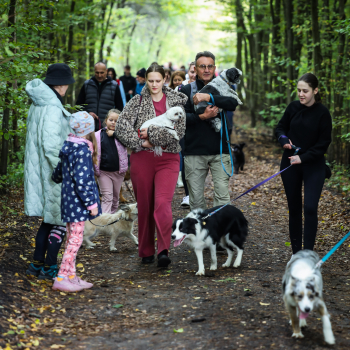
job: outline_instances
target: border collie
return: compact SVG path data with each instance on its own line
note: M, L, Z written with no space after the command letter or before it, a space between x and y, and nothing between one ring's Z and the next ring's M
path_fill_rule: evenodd
M119 206L119 210L115 214L104 213L100 216L92 220L95 225L99 225L101 226L108 225L109 226L102 227L94 226L90 221L86 221L84 230L84 234L83 239L86 249L93 249L96 245L90 240L96 237L100 233L108 234L111 235L110 246L110 251L117 251L115 244L116 240L120 235L128 237L138 246L138 240L133 234L134 221L138 218L138 214L137 203L127 205L123 204ZM120 220L115 223L110 225L108 224L113 222L118 219Z
M227 97L231 97L237 100L238 104L242 105L243 104L239 98L237 92L233 88L233 84L240 84L240 77L243 73L238 69L233 67L229 69L223 70L220 75L215 78L209 83L202 88L198 93L204 93L209 94L210 92L213 96L218 95ZM203 114L207 106L208 106L208 102L203 101L198 104L193 106L197 115ZM216 117L217 118L212 118L208 121L215 130L217 132L219 132L221 128L221 122L220 118ZM223 111L219 108L219 112Z
M320 259L317 253L310 250L302 250L295 254L287 265L285 273L283 277L283 299L287 310L290 316L293 329L293 333L292 337L298 338L302 338L301 327L307 327L306 320L312 310L317 310L322 319L324 339L327 344L335 344L335 339L333 334L329 315L322 296L323 283L320 268L314 269Z
M203 261L203 249L209 248L211 256L211 263L210 270L217 270L216 244L227 250L228 256L227 261L221 266L226 267L230 267L233 257L233 249L237 249L237 256L232 267L239 267L241 263L243 251L243 245L246 239L248 232L248 223L241 211L232 205L227 205L211 216L207 217L207 215L223 206L219 206L205 210L197 209L191 212L183 219L179 219L175 220L172 227L173 231L172 236L174 240L174 247L178 246L184 241L194 249L197 257L199 268L196 275L205 275L205 269Z

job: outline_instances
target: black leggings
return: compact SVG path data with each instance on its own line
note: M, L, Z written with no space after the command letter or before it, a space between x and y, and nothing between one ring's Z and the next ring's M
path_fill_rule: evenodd
M65 227L57 226L43 222L42 223L37 233L36 240L36 245L34 253L34 260L43 262L47 265L51 266L53 265L57 265L57 256L61 246L63 240L65 235ZM44 258L46 254L46 259Z
M287 198L289 210L289 229L293 255L302 249L302 184L304 181L304 249L313 250L318 224L318 217L317 215L318 205L325 178L325 160L322 158L312 163L300 164L295 165L281 174ZM289 166L291 161L287 158L294 154L294 150L285 150L281 163L281 170Z

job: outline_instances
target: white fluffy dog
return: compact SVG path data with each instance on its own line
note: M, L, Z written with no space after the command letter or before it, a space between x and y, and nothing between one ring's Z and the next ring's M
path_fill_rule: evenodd
M138 239L133 235L133 231L134 221L137 219L138 215L137 203L133 204L127 205L120 205L120 209L116 213L112 214L105 213L91 221L96 225L102 226L107 225L109 226L101 227L95 226L89 221L85 222L84 236L83 238L85 247L88 249L94 249L95 244L90 240L95 237L100 233L108 234L111 235L110 246L110 251L117 251L117 248L115 246L116 239L121 235L122 236L129 237L138 246ZM113 222L119 219L116 223L109 225L108 224Z
M311 311L315 309L320 315L322 319L324 339L327 344L335 344L335 340L332 329L328 312L322 296L323 283L321 273L319 268L314 269L320 259L317 253L310 250L302 250L295 254L287 265L285 273L283 277L283 297L286 308L290 316L293 329L293 333L292 337L298 338L302 338L301 327L307 327L306 319Z
M185 114L183 109L180 107L173 107L169 109L168 108L167 112L161 115L151 119L142 124L140 128L140 130L144 128L147 128L152 125L163 127L177 140L179 140L179 138L176 131L174 126L177 121L181 118L185 118ZM155 154L157 155L161 155L162 153L162 149L160 146L156 146L155 149Z

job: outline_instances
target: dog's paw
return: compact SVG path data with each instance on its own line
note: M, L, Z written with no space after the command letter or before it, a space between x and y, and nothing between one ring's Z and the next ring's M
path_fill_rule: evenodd
M91 246L86 246L86 249L93 250L95 245L89 245Z
M326 335L324 341L325 339L325 342L331 345L334 345L335 343L335 338L333 334L332 333L328 335Z
M196 275L203 276L205 275L205 270L199 270L196 274Z
M294 333L293 332L292 337L297 338L303 338L304 337L302 333L300 332L298 333Z
M230 264L226 263L225 263L221 266L224 267L230 267Z
M306 319L300 319L299 321L299 325L301 328L306 327L307 327L307 324Z
M118 248L112 247L110 247L110 251L112 252L113 250L113 252L118 250L116 249Z
M240 267L240 263L236 263L236 261L233 265L234 268L236 268Z
M217 265L211 265L210 268L210 270L217 270Z

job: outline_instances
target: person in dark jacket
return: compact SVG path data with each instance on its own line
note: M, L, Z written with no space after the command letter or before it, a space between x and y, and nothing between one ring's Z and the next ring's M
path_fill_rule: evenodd
M115 108L122 111L123 107L123 102L120 90L117 82L109 77L107 75L107 68L105 64L101 62L96 63L94 68L95 76L85 82L82 87L77 100L75 104L83 106L83 110L87 111L95 120L95 129L96 131L102 128L102 124L109 110Z
M181 88L181 92L189 97L185 106L186 116L185 151L184 152L185 176L189 191L189 201L191 210L199 208L206 209L206 204L204 196L204 185L206 177L210 168L214 184L214 206L222 205L230 202L229 190L228 185L229 181L229 177L225 172L221 164L220 147L220 134L214 130L205 120L219 116L219 108L225 110L234 111L238 103L234 98L221 96L214 96L215 106L208 106L202 115L197 115L194 109L194 105L202 101L210 102L210 95L206 94L196 93L193 97L190 92L194 91L192 84L196 84L196 90L199 91L215 77L215 57L210 51L205 51L197 54L195 59L196 81ZM225 135L222 141L222 160L226 169L230 169L231 165L228 144Z
M322 104L318 88L318 80L315 75L308 73L299 78L297 86L299 101L294 101L289 104L276 128L275 134L284 150L281 163L281 170L292 164L293 166L281 174L287 198L289 210L289 229L293 255L302 249L302 186L304 182L304 249L313 250L318 224L318 219L317 215L318 205L326 174L326 168L324 156L331 142L332 122L331 116L327 108ZM297 155L294 155L293 145L301 148Z
M135 91L135 94L141 95L141 92L143 88L146 84L146 77L145 79L146 70L144 67L137 72L137 78L136 76L137 83Z
M124 75L120 77L120 79L123 84L124 89L126 97L126 101L128 102L135 94L136 84L136 78L131 75L131 67L128 65L127 64L124 68Z

